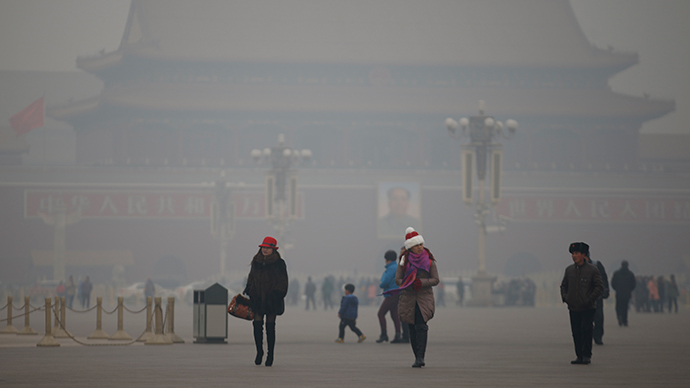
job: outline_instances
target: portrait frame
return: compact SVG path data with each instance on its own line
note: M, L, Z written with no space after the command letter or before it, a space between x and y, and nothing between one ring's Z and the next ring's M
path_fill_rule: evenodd
M411 226L421 234L421 192L419 182L413 181L383 181L378 183L377 204L377 237L381 239L403 239L406 228ZM406 205L403 200L404 193L408 194ZM389 203L389 195L393 196Z

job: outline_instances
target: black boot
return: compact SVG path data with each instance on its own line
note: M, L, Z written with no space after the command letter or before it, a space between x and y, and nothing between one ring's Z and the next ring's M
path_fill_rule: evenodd
M425 323L415 325L416 347L415 357L416 355L415 363L411 366L414 367L420 368L426 365L424 360L427 341L428 327Z
M265 364L266 367L272 366L274 357L275 335L275 322L266 322L266 327L267 349L267 356Z
M415 364L416 362L418 349L417 348L417 337L415 329L415 326L411 324L408 324L409 330L408 332L409 336L409 341L411 345L415 359Z
M255 365L261 365L264 352L263 351L263 321L253 321L254 333L254 337L256 348L256 352Z
M400 343L404 342L401 337L399 333L396 333L393 340L392 339L391 343Z
M410 342L409 329L409 325L401 322L402 335L401 342L404 343L408 343Z
M387 333L386 331L382 331L380 337L380 338L375 341L377 343L388 342L389 338L388 339Z

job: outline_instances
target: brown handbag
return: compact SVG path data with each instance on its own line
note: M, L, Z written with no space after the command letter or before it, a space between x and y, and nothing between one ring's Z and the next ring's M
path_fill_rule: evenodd
M236 294L233 298L229 304L227 309L227 313L235 317L247 320L254 320L254 313L250 307L251 303L250 300L245 297L241 294Z

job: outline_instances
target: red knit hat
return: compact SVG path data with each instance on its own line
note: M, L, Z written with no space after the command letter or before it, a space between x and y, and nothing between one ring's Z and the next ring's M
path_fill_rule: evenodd
M277 241L275 238L268 236L266 237L265 237L262 243L262 244L259 245L259 247L272 248L278 250Z
M417 245L425 243L423 237L416 232L413 227L408 227L406 230L405 241L404 246L405 244L405 248L409 250L411 248Z

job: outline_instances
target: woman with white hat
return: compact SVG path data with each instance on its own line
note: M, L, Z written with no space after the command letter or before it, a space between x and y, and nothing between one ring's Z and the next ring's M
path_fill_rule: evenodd
M404 246L396 272L395 280L399 288L389 292L399 292L398 314L402 323L408 325L411 345L415 356L415 361L412 367L419 368L425 366L424 358L426 349L428 329L427 322L434 316L435 308L435 302L432 287L439 284L439 277L435 258L424 245L424 239L411 227L407 227Z
M288 278L286 264L278 252L277 242L275 238L267 236L259 246L259 250L251 262L251 269L247 279L247 284L243 293L249 296L251 301L251 307L255 314L253 323L256 352L255 365L261 365L263 356L263 334L264 314L266 317L266 331L267 349L266 366L272 366L274 357L275 335L275 326L276 316L283 314L285 309L284 299L287 294L288 286Z

